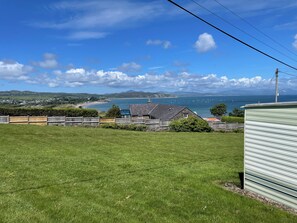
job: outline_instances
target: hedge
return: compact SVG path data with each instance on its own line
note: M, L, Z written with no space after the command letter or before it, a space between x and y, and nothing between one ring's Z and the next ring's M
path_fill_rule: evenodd
M0 110L0 115L19 116L56 116L77 117L98 117L98 111L94 109L88 109L68 108L63 109L43 108L7 108L1 107Z
M222 122L233 123L244 123L244 117L240 117L228 116L223 116L221 120Z
M201 119L191 116L187 118L183 118L176 120L172 121L169 126L169 127L171 131L180 132L211 132L212 130L212 129L207 122L202 119Z
M109 124L104 124L100 125L101 128L110 129L119 129L123 130L140 131L147 131L147 126L145 125L139 124L135 125L137 124L121 124L111 123Z

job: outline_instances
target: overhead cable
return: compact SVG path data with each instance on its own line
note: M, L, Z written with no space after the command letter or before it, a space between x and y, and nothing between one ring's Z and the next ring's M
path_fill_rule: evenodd
M288 67L297 71L297 68L286 63L256 48L234 36L221 29L207 21L190 11L178 4L171 0L167 0L171 3L181 9L198 19L203 22L217 30L228 36L233 39L250 48L265 56L270 58Z
M284 49L286 50L292 54L296 56L297 56L297 54L283 45L283 44L280 43L268 35L266 34L258 28L245 19L241 16L236 13L221 3L217 0L214 0L215 2L224 8L235 16L239 18L251 27L260 33L264 36L280 46Z
M291 76L297 77L297 74L293 74L286 72L278 70L280 71L277 72L281 73Z
M297 62L297 60L291 57L277 49L269 45L263 41L250 34L246 31L233 24L227 20L217 14L200 4L196 1L194 0L189 0L191 1L197 5L210 13L223 21L231 26L245 34L259 42L264 45L275 51L292 60L296 62Z

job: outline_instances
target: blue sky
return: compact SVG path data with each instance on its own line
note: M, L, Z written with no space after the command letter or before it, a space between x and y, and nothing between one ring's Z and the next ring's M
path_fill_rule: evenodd
M75 92L106 93L130 90L175 92L180 91L207 93L236 92L263 92L273 95L274 83L273 76L276 68L292 74L297 74L297 72L266 57L238 43L182 11L165 0L120 0L116 1L104 0L66 1L44 0L1 0L0 15L0 90L24 90L58 92ZM195 0L199 4L215 13L229 22L229 24L203 9L190 0L176 0L177 3L199 15L208 21L265 52L293 66L297 66L297 2L293 0L249 0L216 0L240 16L285 47L283 48L260 33L218 4L213 0ZM280 93L297 93L297 77L280 73ZM250 37L246 33L257 38L260 42ZM240 27L244 33L232 26Z

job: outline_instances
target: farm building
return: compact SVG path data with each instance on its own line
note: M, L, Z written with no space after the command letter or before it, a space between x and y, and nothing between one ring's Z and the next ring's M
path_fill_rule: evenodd
M297 102L289 102L286 103L249 104L245 106L245 126L244 159L244 188L291 207L297 209Z

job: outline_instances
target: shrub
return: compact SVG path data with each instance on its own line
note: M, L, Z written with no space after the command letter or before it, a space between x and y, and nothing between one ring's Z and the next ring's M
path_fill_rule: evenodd
M121 124L112 123L108 124L104 124L100 125L102 128L111 129L119 129L123 130L140 131L145 131L147 130L147 126L145 125L128 124Z
M147 130L147 126L145 125L128 124L119 124L118 127L120 129L128 130L137 131L145 131Z
M112 106L107 112L105 117L110 118L120 118L121 116L121 114L119 106L115 105L112 105Z
M207 122L202 119L190 116L191 117L185 118L184 118L172 121L169 126L169 127L171 131L180 132L211 132L212 130L212 129Z
M136 125L136 129L134 130L139 131L147 131L147 129L148 129L146 125Z
M19 116L56 116L77 117L82 117L80 116L87 117L98 117L98 111L94 109L88 109L68 108L61 109L45 108L7 108L1 107L0 110L0 115Z
M244 123L244 117L240 117L228 116L223 116L221 120L222 122L233 123Z
M236 129L232 131L235 133L244 133L244 129Z
M105 124L101 124L100 126L101 128L110 129L117 129L117 124L113 123L107 123Z

